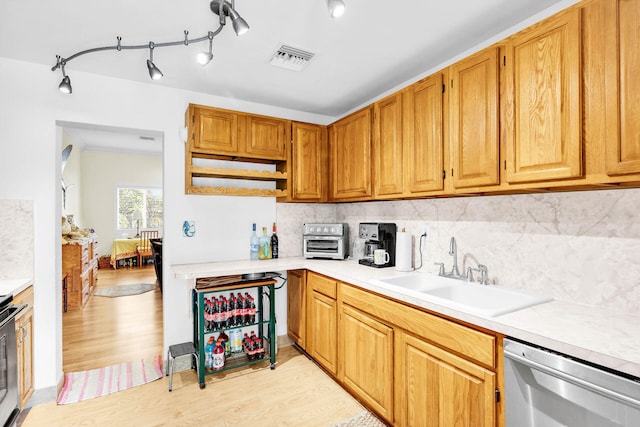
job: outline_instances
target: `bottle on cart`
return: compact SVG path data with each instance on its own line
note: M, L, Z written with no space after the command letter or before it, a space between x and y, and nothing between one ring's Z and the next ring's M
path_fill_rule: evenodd
M242 351L242 334L241 329L233 329L229 331L230 337L230 342L231 352L233 353L237 353Z
M213 350L212 365L212 370L220 370L224 368L225 360L225 353L220 339L219 338Z
M252 233L250 239L250 259L253 260L259 259L259 254L258 256L259 250L260 242L258 237L256 233L256 225L257 224L253 223Z
M266 259L271 259L271 241L267 233L267 228L263 226L263 234L260 238L259 245L260 245L259 252L259 259L263 260Z
M235 297L233 293L231 293L228 302L228 306L227 319L226 326L229 328L235 326L235 314L236 304Z
M278 246L278 237L276 233L276 224L274 221L273 226L271 238L271 248L272 258L274 259L278 258L279 247Z
M229 356L231 352L230 347L229 336L225 333L224 329L223 331L221 331L218 337L218 340L220 340L222 344L224 351L225 356Z
M244 311L245 307L244 303L244 299L240 293L238 293L238 295L236 299L236 313L235 320L236 326L240 326L244 324Z
M254 300L246 291L245 293L245 297L248 313L247 320L247 324L254 324L255 322L256 308Z
M215 337L211 336L208 342L205 347L205 368L208 369L212 369L213 367L213 360L214 342L214 338Z

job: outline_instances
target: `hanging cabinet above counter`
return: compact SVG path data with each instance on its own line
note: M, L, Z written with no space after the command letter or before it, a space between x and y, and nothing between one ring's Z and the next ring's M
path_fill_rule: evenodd
M291 138L291 124L289 120L243 113L198 105L190 104L185 117L188 133L188 138L185 151L185 193L190 194L204 194L287 197L287 166L289 155L288 145Z

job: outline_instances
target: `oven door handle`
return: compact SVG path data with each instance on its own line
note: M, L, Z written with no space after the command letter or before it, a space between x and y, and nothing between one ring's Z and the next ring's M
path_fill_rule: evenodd
M573 384L601 395L635 407L640 409L640 401L626 395L590 382L545 365L512 352L504 348L504 356L529 367Z
M7 316L0 324L0 328L4 327L7 323L15 318L20 312L24 310L27 306L26 304L22 305L17 306L13 305L8 309L15 308L12 313Z

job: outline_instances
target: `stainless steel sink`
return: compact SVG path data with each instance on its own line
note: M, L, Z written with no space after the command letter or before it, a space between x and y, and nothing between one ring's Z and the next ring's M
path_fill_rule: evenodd
M490 317L497 316L552 301L551 297L533 294L500 286L486 285L425 274L413 274L401 276L378 280L383 284L395 286L414 294L418 294L422 298L443 306L479 314Z

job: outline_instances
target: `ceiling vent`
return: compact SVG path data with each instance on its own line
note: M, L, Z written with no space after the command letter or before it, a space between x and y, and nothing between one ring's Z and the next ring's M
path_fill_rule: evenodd
M269 63L274 66L294 71L301 71L314 56L314 54L303 50L284 45L282 45L272 56Z

